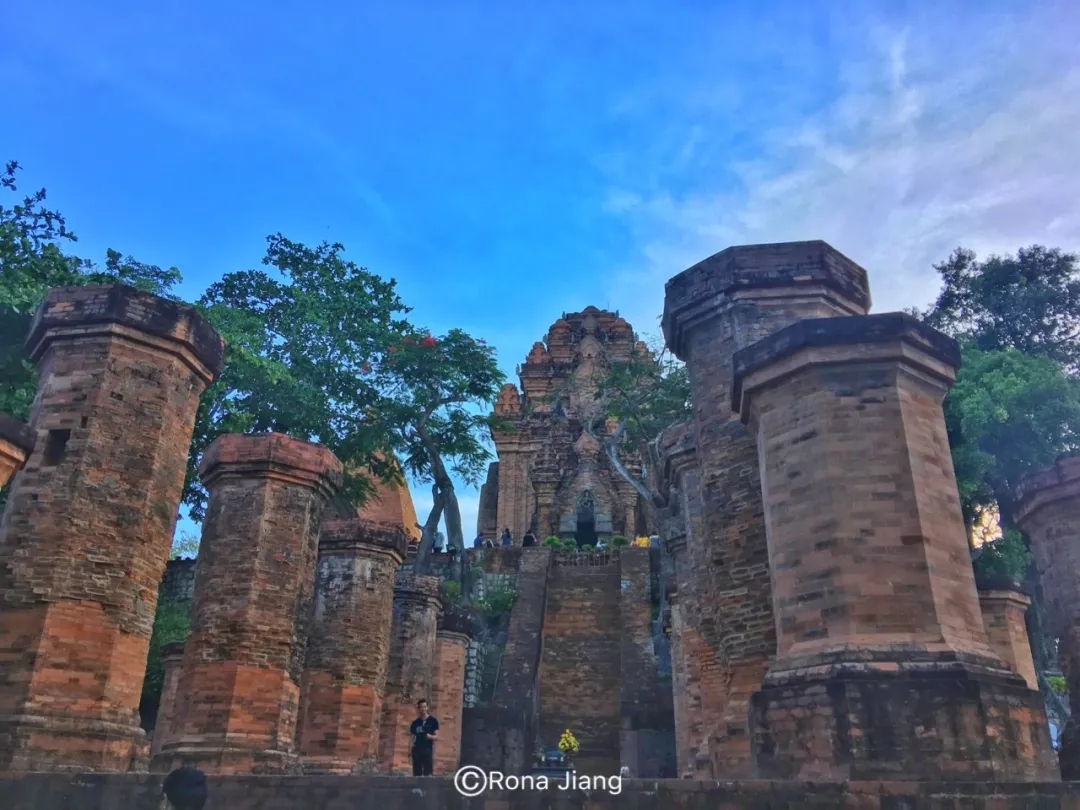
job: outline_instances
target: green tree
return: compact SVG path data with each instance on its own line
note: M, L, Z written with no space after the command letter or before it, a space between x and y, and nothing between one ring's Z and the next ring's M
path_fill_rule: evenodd
M47 207L45 188L19 199L16 174L21 169L16 161L9 161L0 177L0 188L15 197L10 208L0 199L0 410L25 421L29 415L36 389L37 373L29 358L25 342L33 316L50 288L90 284L124 283L167 297L182 278L176 268L165 269L141 263L114 250L108 249L103 267L71 254L67 250L78 240L60 213Z
M386 358L388 349L411 329L403 318L409 310L399 298L394 280L387 281L344 258L342 245L324 243L312 249L278 234L268 238L268 249L262 264L274 271L247 270L230 273L208 288L198 304L227 341L225 370L200 402L183 500L195 520L202 520L206 497L197 477L197 466L206 447L221 433L277 432L326 445L347 468L341 499L357 506L374 491L372 476L390 482L400 475L390 459L389 435L378 409L385 399L373 372Z
M973 251L957 248L945 262L935 266L944 284L936 303L922 316L933 326L955 337L965 339L984 351L1015 349L1028 355L1049 357L1074 372L1080 369L1080 268L1077 256L1057 249L1035 245L1019 250L1016 256L991 256L980 262Z
M1003 526L1013 526L1013 492L1020 478L1026 473L1053 463L1060 455L1080 449L1080 381L1067 373L1060 363L1046 356L1033 356L1014 349L983 351L969 344L962 346L963 363L955 385L945 399L945 414L962 506L969 526L988 509L997 508Z
M197 557L200 543L200 538L197 534L185 531L175 537L170 552L170 559L193 559Z
M423 526L416 564L418 572L426 568L440 518L445 519L448 543L462 551L465 546L454 476L473 486L479 483L490 458L490 430L501 425L488 412L506 378L498 368L494 348L456 328L437 338L424 330L412 329L390 348L383 362L372 371L385 395L379 408L382 423L390 429L393 443L409 476L432 482L433 506ZM465 554L457 555L459 566Z

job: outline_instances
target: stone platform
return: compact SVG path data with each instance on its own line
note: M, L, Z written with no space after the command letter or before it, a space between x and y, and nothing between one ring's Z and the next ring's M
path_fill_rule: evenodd
M210 798L206 810L466 810L715 810L956 810L1079 810L1080 783L942 783L874 782L822 783L766 781L623 780L619 795L597 790L588 795L581 791L533 790L491 792L470 800L459 795L449 778L350 776L223 776L210 778ZM5 810L159 810L161 776L143 774L8 774L0 774L0 806Z

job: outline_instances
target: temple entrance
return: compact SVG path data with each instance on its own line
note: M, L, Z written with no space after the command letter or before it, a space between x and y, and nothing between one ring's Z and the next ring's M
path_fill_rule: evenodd
M594 547L597 542L597 536L595 514L595 499L591 490L584 490L579 497L577 505L576 525L574 537L579 547Z
M574 537L579 547L591 547L596 545L597 541L597 536L595 519L591 511L588 515L578 512L576 528Z

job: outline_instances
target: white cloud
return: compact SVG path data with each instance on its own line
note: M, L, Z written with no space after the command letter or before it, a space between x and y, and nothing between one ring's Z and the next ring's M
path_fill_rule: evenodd
M674 165L696 155L678 194L615 170L605 210L625 219L637 243L638 258L618 277L622 310L634 324L651 325L663 305L663 282L693 263L729 245L822 238L869 270L876 312L929 303L937 293L939 279L931 267L961 245L980 253L1006 253L1033 242L1077 250L1080 240L1080 55L1058 47L1067 36L1053 27L1057 21L1039 17L1022 25L1005 20L965 27L964 41L951 50L945 34L936 38L915 27L886 35L877 29L870 52L840 60L836 67L840 90L822 111L755 134L751 159L700 150L700 120L688 126L684 147L650 155Z

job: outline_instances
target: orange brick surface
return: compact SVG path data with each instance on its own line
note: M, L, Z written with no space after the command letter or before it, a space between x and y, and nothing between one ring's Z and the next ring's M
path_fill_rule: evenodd
M199 472L210 495L198 560L191 633L185 643L175 732L154 762L155 769L167 771L188 760L213 773L279 772L296 766L294 741L301 681L313 605L317 543L323 512L341 482L342 466L328 449L277 434L243 436L230 434L218 438L205 452Z
M447 612L440 618L437 640L436 662L433 691L432 712L440 724L439 736L434 748L434 774L439 775L456 773L460 762L463 704L466 657L472 629L467 616Z
M297 738L302 765L306 771L347 773L378 756L381 715L389 660L395 574L405 555L408 537L400 526L383 525L360 519L326 521L321 530L316 578L314 615L302 685L301 710Z
M221 368L223 345L219 336L194 309L120 286L53 289L35 317L28 343L41 376L30 424L37 448L13 482L0 530L0 752L0 768L126 770L147 753L137 714L158 590L173 534L199 396Z
M821 241L730 247L673 277L666 285L663 327L668 347L687 364L691 382L697 461L700 471L698 503L689 503L686 563L692 582L680 583L682 617L690 643L683 642L684 654L695 655L706 743L691 743L699 761L695 771L702 778L736 778L753 774L747 709L748 701L776 652L767 542L761 502L761 484L755 442L730 408L734 352L803 318L863 314L870 304L866 271Z
M394 588L392 635L381 726L379 763L382 770L389 773L408 774L412 773L410 725L418 716L416 702L422 698L432 704L437 651L437 620L442 607L440 578L398 572Z
M0 488L6 486L15 473L19 471L32 451L35 443L35 434L25 425L6 414L0 413Z
M1054 767L1041 699L990 648L978 602L941 404L960 359L955 343L905 314L805 320L735 355L734 401L758 438L779 653L753 709L757 767L764 776L801 779L922 778L1048 779Z

